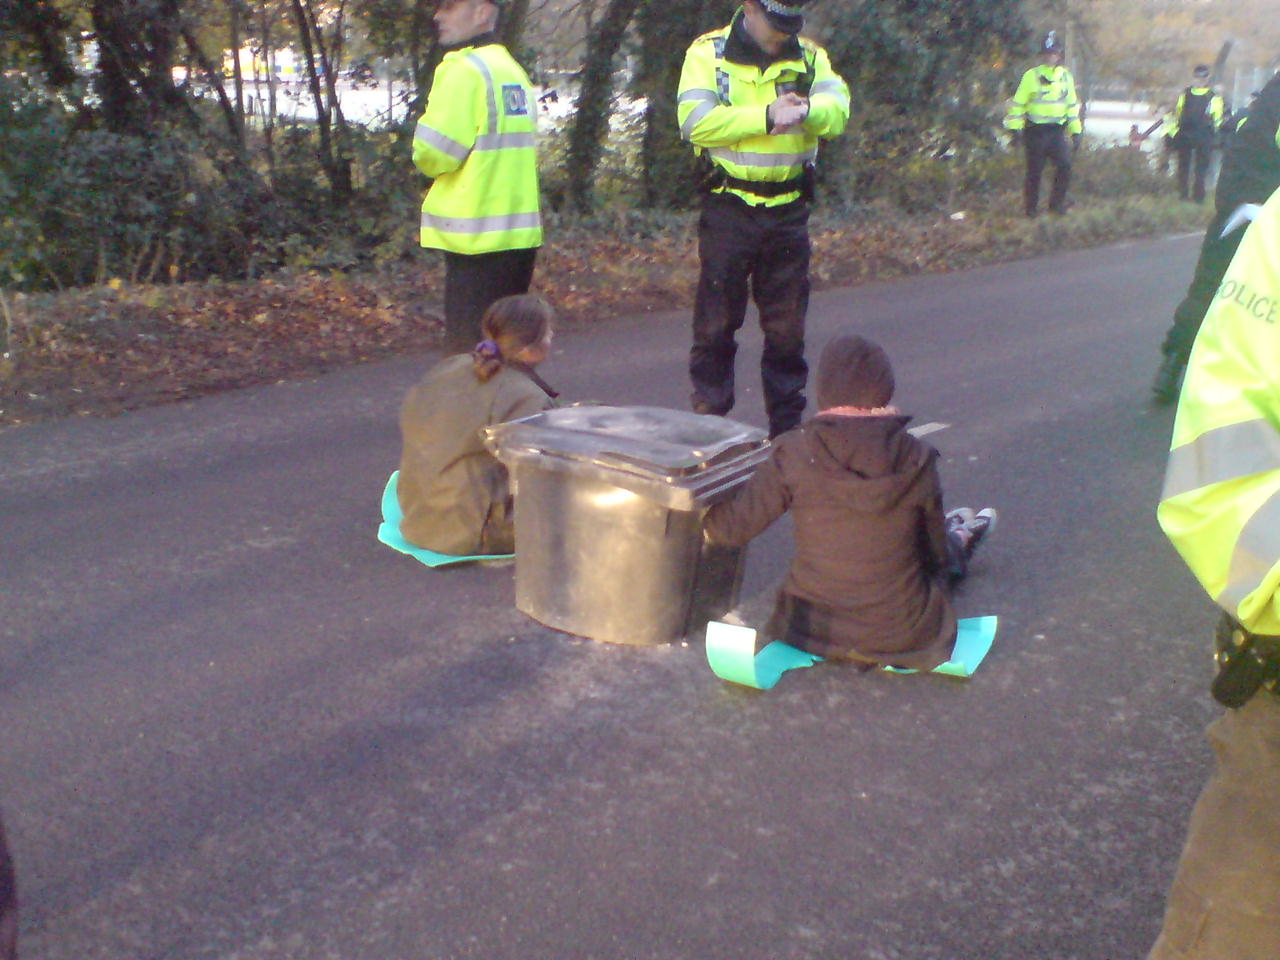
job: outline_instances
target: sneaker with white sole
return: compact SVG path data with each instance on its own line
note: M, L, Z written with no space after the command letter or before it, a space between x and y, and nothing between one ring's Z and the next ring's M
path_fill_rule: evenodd
M959 507L953 509L945 514L945 523L946 529L950 530L962 526L966 527L975 519L976 515L972 509L967 507Z
M977 512L972 519L965 523L965 528L971 533L967 549L971 555L983 538L992 532L998 521L998 511L991 507L985 507Z

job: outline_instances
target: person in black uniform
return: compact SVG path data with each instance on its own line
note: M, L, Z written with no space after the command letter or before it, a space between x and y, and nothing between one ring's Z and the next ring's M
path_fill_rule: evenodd
M1155 402L1166 405L1176 399L1182 374L1199 328L1244 233L1243 228L1235 229L1223 236L1223 230L1233 213L1244 203L1262 204L1280 185L1280 147L1277 143L1277 130L1280 125L1280 77L1279 73L1267 83L1250 106L1248 117L1238 128L1228 144L1214 198L1215 212L1204 237L1195 271L1186 295L1175 310L1173 320L1162 345L1162 361L1152 385Z
M1177 179L1180 199L1187 200L1190 182L1194 173L1194 186L1190 188L1190 198L1199 204L1205 200L1206 178L1212 151L1217 141L1218 128L1223 120L1224 103L1209 84L1210 70L1207 65L1198 65L1193 72L1193 83L1184 90L1174 110L1177 129L1172 140L1177 160Z

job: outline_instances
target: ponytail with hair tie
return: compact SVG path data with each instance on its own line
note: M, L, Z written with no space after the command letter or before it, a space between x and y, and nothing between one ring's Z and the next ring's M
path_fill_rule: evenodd
M484 339L477 343L473 351L478 358L485 360L502 360L502 353L498 344L493 339Z

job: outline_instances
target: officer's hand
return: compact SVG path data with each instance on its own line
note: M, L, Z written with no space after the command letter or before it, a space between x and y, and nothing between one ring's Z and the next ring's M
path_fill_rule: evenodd
M808 113L808 101L793 93L787 93L777 98L767 107L767 114L770 125L770 132L776 134L782 133L802 122Z
M1073 152L1078 152L1082 141L1082 134L1076 133L1071 135L1072 145Z
M1009 132L1010 138L1009 143L1011 148L1016 148L1022 143L1023 135L1023 131L1014 129Z
M782 135L803 133L804 129L803 124L808 114L808 107L806 101L804 112L798 121L783 127L775 126L771 132L774 135Z

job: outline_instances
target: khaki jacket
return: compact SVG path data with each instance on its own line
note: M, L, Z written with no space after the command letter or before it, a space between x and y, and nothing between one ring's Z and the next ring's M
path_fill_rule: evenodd
M505 467L483 447L479 431L486 426L535 414L553 405L552 399L525 374L507 366L485 383L476 378L470 354L449 357L428 371L421 381L408 392L400 414L403 443L397 499L403 512L400 531L410 543L438 552L457 555L514 552L512 504Z

